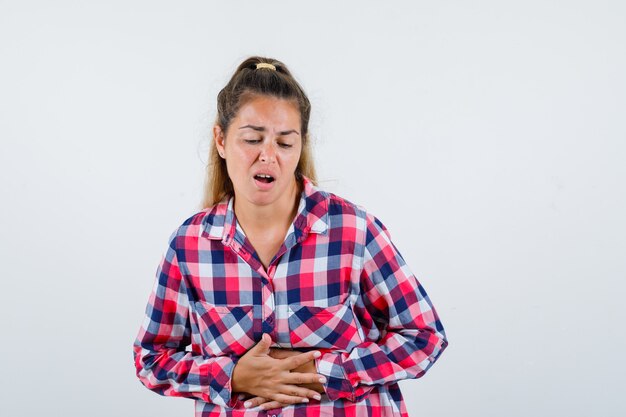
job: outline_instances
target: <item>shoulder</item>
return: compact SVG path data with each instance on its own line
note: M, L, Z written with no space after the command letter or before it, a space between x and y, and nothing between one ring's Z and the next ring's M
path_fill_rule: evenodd
M334 217L344 219L347 217L353 217L358 223L364 231L373 228L383 230L387 230L386 228L380 219L362 205L353 202L346 198L330 192L325 192L328 196L328 212L332 222Z
M198 239L208 227L221 220L223 225L223 221L224 213L221 213L221 204L216 204L216 205L203 209L185 217L183 221L178 224L174 229L170 231L170 244L180 247L186 246L184 241L188 241L191 239Z
M322 191L327 201L327 208L329 216L342 217L349 216L353 216L361 218L365 217L367 212L364 207L334 193L327 191Z

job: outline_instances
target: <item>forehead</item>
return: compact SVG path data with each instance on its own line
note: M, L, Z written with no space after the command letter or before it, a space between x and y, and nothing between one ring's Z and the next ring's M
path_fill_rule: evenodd
M297 103L293 100L289 100L263 95L253 95L243 102L232 122L239 125L251 124L272 129L299 129L301 117Z

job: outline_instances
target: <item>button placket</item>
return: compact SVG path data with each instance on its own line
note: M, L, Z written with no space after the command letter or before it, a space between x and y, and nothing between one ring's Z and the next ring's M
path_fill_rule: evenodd
M262 324L263 332L275 336L277 335L274 317L274 291L272 282L265 273L261 273L262 290L262 300L263 304L262 309L264 318Z

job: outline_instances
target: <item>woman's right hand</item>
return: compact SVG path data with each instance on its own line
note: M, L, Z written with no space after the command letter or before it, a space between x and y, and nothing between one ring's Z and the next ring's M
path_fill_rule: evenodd
M319 393L298 385L300 384L325 383L325 376L315 373L299 373L290 371L320 356L320 351L313 351L305 352L282 359L276 359L269 356L271 341L270 335L264 333L260 341L240 358L234 368L232 376L231 387L233 392L248 393L255 396L285 404L293 404L307 402L309 398L319 399Z

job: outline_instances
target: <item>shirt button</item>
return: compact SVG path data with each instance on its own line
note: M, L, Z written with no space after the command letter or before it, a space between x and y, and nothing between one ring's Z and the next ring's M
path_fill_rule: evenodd
M270 324L272 324L274 320L273 317L274 316L270 316L267 318L267 322Z

